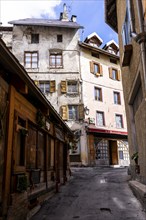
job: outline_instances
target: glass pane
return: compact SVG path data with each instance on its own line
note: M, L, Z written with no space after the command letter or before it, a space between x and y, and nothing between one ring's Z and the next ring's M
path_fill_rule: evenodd
M97 125L102 126L104 125L104 121L103 114L102 112L98 112L97 115Z

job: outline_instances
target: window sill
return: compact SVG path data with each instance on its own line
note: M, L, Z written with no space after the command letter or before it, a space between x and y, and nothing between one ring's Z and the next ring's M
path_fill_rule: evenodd
M127 45L124 45L124 49L122 61L122 67L124 67L129 66L132 54L133 48L131 44Z

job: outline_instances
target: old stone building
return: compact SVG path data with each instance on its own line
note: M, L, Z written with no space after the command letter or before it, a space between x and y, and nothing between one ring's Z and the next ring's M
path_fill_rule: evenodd
M92 33L86 38L84 42L79 43L80 47L81 59L81 76L82 82L83 102L85 107L89 110L85 112L85 117L87 137L87 141L88 149L87 153L88 163L92 165L112 165L129 166L129 156L127 138L127 125L126 121L125 108L123 96L123 91L121 79L121 74L118 55L119 47L113 40L105 44L102 49L100 47L103 41L96 33Z
M2 38L26 70L29 75L51 103L67 124L76 134L76 144L71 144L71 155L75 148L78 148L78 154L75 159L81 163L83 163L81 153L81 139L78 130L83 126L84 112L84 107L82 97L80 74L80 55L78 43L79 39L79 29L84 28L76 23L76 16L72 16L70 21L68 16L65 3L62 14L61 12L59 20L35 19L25 19L8 22L14 26L12 27L0 27Z
M131 182L131 184L135 190L135 192L139 194L146 209L145 194L146 196L146 0L127 0L119 1L105 0L105 16L107 24L113 28L117 32L119 37L120 55L120 62L122 70L122 78L124 95L126 108L126 112L128 125L128 136L130 152L131 164L130 169L132 177L135 181Z

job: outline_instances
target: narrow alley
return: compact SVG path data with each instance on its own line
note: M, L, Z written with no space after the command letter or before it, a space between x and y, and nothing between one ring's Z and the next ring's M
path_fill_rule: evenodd
M33 220L71 220L73 219L86 220L146 220L146 212L144 212L141 205L132 192L128 185L128 181L130 177L127 174L127 168L107 168L91 167L89 168L72 168L72 175L70 181L66 185L61 187L60 192L50 199L43 204L39 212L30 219Z

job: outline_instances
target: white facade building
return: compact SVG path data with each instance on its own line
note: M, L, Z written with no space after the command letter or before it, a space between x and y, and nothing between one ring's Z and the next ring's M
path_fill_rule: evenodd
M109 42L101 49L98 47L102 44L102 40L95 32L86 38L85 41L80 43L81 63L81 76L83 88L82 87L83 95L83 102L85 107L86 105L88 110L88 114L89 115L85 114L86 127L88 139L88 163L91 164L114 165L121 165L125 166L129 165L129 158L127 138L127 127L124 102L120 68L118 52L119 49L117 44L113 40Z

